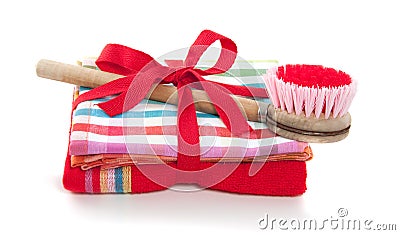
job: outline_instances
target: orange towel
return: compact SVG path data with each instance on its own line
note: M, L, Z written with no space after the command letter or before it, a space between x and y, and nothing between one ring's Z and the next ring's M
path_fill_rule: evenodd
M71 156L71 167L81 167L82 170L87 170L96 167L101 167L101 169L108 169L137 164L159 164L161 161L166 162L175 162L177 157L164 156L142 155L118 154L95 154L93 155L83 155L79 156L75 155ZM201 158L201 162L210 162L214 163L219 161L234 162L239 161L243 162L262 161L282 161L289 160L302 161L306 161L311 159L313 155L310 147L307 146L304 150L304 152L291 153L271 155L269 156L247 157L242 159L234 158Z

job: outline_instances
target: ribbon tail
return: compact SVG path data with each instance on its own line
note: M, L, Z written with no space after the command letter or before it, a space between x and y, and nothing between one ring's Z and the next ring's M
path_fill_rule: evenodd
M200 137L199 133L195 107L194 103L191 89L187 86L182 87L178 86L178 95L179 99L178 110L178 132L177 130L178 136L178 169L187 171L191 171L198 170L200 166Z
M106 96L119 94L125 91L126 90L125 85L130 83L132 79L129 77L123 77L116 80L107 83L101 86L95 88L84 93L79 95L77 99L73 102L73 111L77 106L78 104L85 101L92 100L105 97Z
M152 90L152 85L155 83L159 76L158 70L156 67L155 70L147 73L139 73L135 75L129 76L126 78L131 78L126 80L124 84L117 84L122 86L123 92L116 97L108 101L98 104L99 107L110 116L112 117L116 115L121 114L131 109L144 99L145 99L148 92Z
M210 82L223 87L225 88L233 94L247 97L251 97L268 98L269 96L267 92L266 88L262 88L243 86L233 85L210 81Z
M126 92L124 92L122 93L116 97L108 101L100 103L98 105L103 111L111 117L115 116L124 112L125 107L124 105L126 98Z
M239 104L230 96L229 92L221 86L219 86L213 83L205 82L201 82L204 89L208 95L211 101L215 106L217 112L221 119L234 136L240 136L247 135L254 130L247 124L247 120L239 107Z

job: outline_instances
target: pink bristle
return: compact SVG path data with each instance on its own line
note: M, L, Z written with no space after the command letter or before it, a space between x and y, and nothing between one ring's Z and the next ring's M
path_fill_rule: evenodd
M295 111L296 115L300 115L303 109L304 103L304 93L302 87L300 87L296 85L294 85L293 94L294 99L294 103Z
M315 108L315 99L317 95L317 90L312 88L304 87L306 88L305 101L304 105L305 105L304 109L305 111L306 117L310 117L311 114Z
M315 108L314 112L316 117L319 118L321 114L323 111L324 106L325 102L325 95L328 89L326 88L318 88L317 90L317 94Z
M278 90L279 105L281 109L286 110L286 108L284 98L285 90L284 83L282 81L278 81L277 83L276 81L277 92Z
M348 88L349 90L347 97L347 99L345 99L342 110L339 114L339 116L342 116L346 114L347 113L353 99L356 93L357 87L357 83L355 81L351 84L350 84Z
M333 118L340 117L346 114L356 91L356 85L348 74L331 68L327 68L319 65L287 65L272 69L264 76L267 89L274 107L299 115L303 112L308 118L313 112L318 119L323 112L326 119L332 116Z
M349 88L348 90L348 86L338 87L338 93L336 97L333 111L332 116L333 114L333 118L336 118L342 110L344 106L345 100L346 102L346 97L347 97L350 90Z
M293 104L293 97L291 89L291 85L287 83L283 83L284 88L285 86L283 97L284 95L285 106L286 110L290 113L293 112L294 105Z
M268 78L269 79L265 79L266 86L269 97L271 101L274 106L275 107L279 108L279 99L276 86L276 82L279 81L277 77L276 76L277 72L277 68L270 68L272 69L268 70L267 76L264 78Z
M325 95L325 118L328 119L331 112L333 108L337 93L337 89L333 88L332 89L328 89Z

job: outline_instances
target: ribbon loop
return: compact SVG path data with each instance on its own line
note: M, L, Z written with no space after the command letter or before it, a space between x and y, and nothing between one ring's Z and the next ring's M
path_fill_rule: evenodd
M155 61L151 56L141 51L130 48L122 45L116 44L107 44L96 61L97 67L103 71L119 74L126 76L142 71L143 68L152 61Z
M200 58L209 47L215 42L219 40L221 44L221 52L219 57L217 61L214 66L208 69L201 72L200 71L201 75L207 75L223 73L227 71L233 64L236 58L237 50L236 44L230 39L224 36L209 30L203 30L190 48L187 56L185 60L185 65L191 67L196 66Z

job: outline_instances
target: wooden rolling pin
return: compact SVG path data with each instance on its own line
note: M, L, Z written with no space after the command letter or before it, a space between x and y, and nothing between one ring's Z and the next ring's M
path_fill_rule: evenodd
M36 70L37 75L40 77L82 86L93 88L100 86L113 80L115 80L124 76L121 75L105 72L98 70L86 68L76 65L72 65L44 59L42 59L37 63ZM161 84L154 87L154 90L146 98L153 100L176 105L178 104L177 87ZM249 121L253 121L257 122L261 120L259 116L259 109L261 105L265 111L267 108L267 104L263 105L253 100L231 95L238 103L241 110L245 115ZM193 97L195 104L196 110L207 113L213 114L217 114L215 108L204 91L200 90L193 90Z

